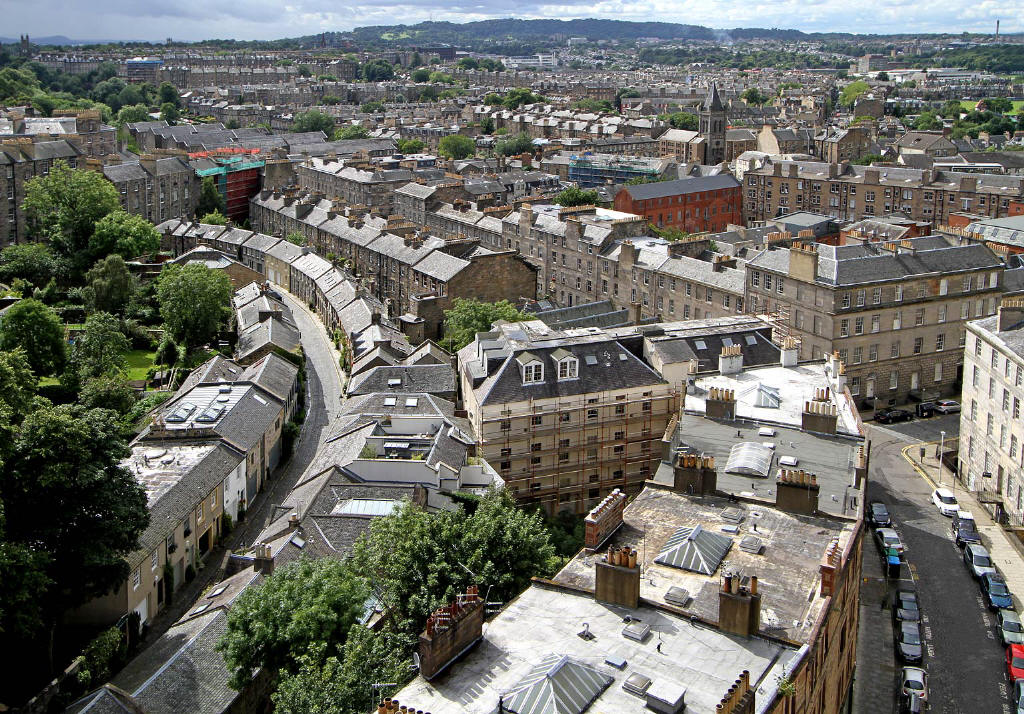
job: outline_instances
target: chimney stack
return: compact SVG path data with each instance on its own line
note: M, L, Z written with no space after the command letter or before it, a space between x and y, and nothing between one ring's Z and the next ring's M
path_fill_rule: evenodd
M640 590L640 570L637 551L628 546L609 548L607 556L596 563L595 600L634 609L638 606Z
M735 418L736 407L735 390L715 387L711 387L705 400L706 406L706 417L714 419L720 419L731 420Z
M756 690L751 687L749 670L744 670L729 689L715 709L716 714L755 714L755 698Z
M817 277L818 259L817 249L814 244L809 242L794 242L789 251L789 258L788 277L803 282L814 283Z
M626 495L620 489L616 488L597 505L585 518L585 540L584 547L589 551L597 550L623 523L623 514L627 499Z
M818 510L820 488L815 475L802 470L788 469L779 469L776 481L776 507L789 513L804 515L815 515Z
M270 545L263 543L259 543L254 546L254 559L253 564L255 571L266 576L271 575L274 571L274 558Z
M809 432L827 434L836 434L838 423L837 406L828 401L817 400L817 395L814 401L806 401L801 415L801 430ZM826 390L818 390L824 394Z
M799 348L797 340L791 336L786 336L783 341L780 356L781 366L789 368L797 366L798 362Z
M745 585L740 574L726 571L723 575L720 587L718 625L721 630L748 638L759 631L761 597L758 591L757 576L750 576Z
M681 453L677 455L673 464L673 490L680 493L697 496L701 496L714 494L717 489L717 473L713 456L707 456Z
M1018 297L1003 298L998 308L998 331L1003 332L1013 329L1024 322L1024 298Z
M720 353L719 360L719 372L723 375L728 375L742 372L743 364L743 359L742 350L740 345L734 344L734 345L723 347Z
M841 568L842 556L842 550L840 546L838 538L833 538L826 549L819 568L821 577L820 592L820 597L830 597L835 593L837 585L837 575Z
M830 385L834 392L838 394L842 393L845 388L846 382L845 367L840 359L838 351L834 351L831 356L827 358L826 371L829 378Z
M482 628L484 617L484 601L480 598L477 585L470 585L464 595L457 596L456 601L447 606L439 608L428 618L424 632L419 635L420 672L425 679L430 680L443 671L474 644L482 638Z

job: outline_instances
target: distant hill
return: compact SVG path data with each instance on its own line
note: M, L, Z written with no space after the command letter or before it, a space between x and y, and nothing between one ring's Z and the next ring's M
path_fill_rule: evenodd
M58 36L30 36L30 40L32 44L41 46L46 45L81 46L88 45L114 43L120 42L113 40L88 40L74 39L60 35ZM0 44L18 44L21 40L18 38L0 37Z

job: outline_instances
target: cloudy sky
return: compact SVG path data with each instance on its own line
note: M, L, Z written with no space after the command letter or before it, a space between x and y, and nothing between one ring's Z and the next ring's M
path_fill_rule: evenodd
M498 17L559 18L599 17L628 20L655 20L705 25L720 28L745 27L780 27L811 31L908 32L993 31L996 19L1001 19L1003 33L1023 30L1019 2L1002 0L872 0L863 3L846 0L758 0L553 0L550 4L541 0L399 0L395 2L308 0L164 0L155 3L136 0L0 0L0 36L16 36L24 31L33 36L63 35L76 39L202 40L211 38L272 39L371 25L409 24L430 19L460 22Z

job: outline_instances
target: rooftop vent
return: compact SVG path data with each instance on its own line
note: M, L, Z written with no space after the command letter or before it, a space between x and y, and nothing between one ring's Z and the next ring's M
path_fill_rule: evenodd
M504 709L515 714L531 714L543 712L554 714L583 714L612 682L613 678L589 666L562 655L553 654L547 656L530 671L503 700Z
M681 527L667 540L654 562L661 564L707 575L713 574L731 548L733 543L731 538L707 530L699 525L693 527Z
M652 680L648 677L638 672L634 672L623 682L623 689L632 694L643 697L648 689L652 684Z
M648 624L639 621L635 621L630 623L623 628L622 635L627 638L639 642L644 642L649 635L651 629Z

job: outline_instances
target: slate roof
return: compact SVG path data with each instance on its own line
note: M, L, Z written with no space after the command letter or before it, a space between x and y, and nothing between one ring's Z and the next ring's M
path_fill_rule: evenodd
M679 195L685 195L699 192L738 188L741 184L732 176L728 174L719 174L710 176L690 177L669 181L625 186L624 188L634 200L642 200Z
M293 389L299 370L298 366L276 354L271 353L248 367L240 374L240 380L250 381L284 402L289 398Z
M395 366L391 367L381 366L372 368L351 378L348 385L348 391L350 395L397 391L410 392L421 392L435 394L454 394L456 390L455 372L449 364L424 364L426 365ZM394 380L400 380L400 384L393 387L389 383Z
M252 324L240 334L236 345L235 352L239 360L244 360L269 344L286 352L292 353L297 352L301 344L300 335L298 328L282 319L271 317L260 322Z

